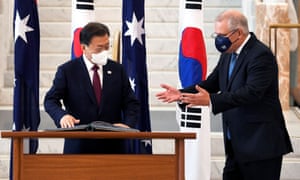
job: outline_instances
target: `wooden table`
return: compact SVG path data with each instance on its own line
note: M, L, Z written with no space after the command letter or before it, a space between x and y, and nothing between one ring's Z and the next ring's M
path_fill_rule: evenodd
M145 180L149 179L162 180L184 180L184 139L192 139L196 138L196 133L166 132L48 132L44 131L32 132L26 132L20 131L16 132L8 131L1 131L1 138L12 138L13 144L13 180L32 180L36 179L41 180L57 180L80 179L87 180L91 179L96 180L100 179L107 180ZM81 154L24 154L23 147L23 142L24 138L99 138L138 139L175 139L175 154L96 154L95 155Z

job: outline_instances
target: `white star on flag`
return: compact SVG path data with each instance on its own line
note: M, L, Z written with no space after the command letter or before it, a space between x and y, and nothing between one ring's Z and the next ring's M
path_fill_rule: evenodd
M15 25L15 42L19 36L27 43L27 41L26 34L24 33L29 32L35 30L29 26L27 26L28 21L30 17L29 13L25 18L21 19L19 15L19 14L18 10L16 14Z
M141 18L140 21L137 21L137 19L135 13L133 13L132 20L132 22L126 21L126 26L127 24L128 29L125 33L124 36L130 36L131 40L131 46L132 46L136 38L140 43L142 45L143 45L142 38L142 34L145 34L145 31L142 26L143 24L144 18Z
M140 141L143 142L145 146L145 147L150 146L152 146L151 140L147 139L142 140Z
M129 78L130 84L133 91L135 91L135 85L136 87L135 80L134 78L133 78Z

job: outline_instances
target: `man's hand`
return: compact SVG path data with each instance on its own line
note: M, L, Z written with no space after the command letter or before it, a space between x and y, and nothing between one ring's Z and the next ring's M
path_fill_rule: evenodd
M64 115L61 119L60 122L61 128L70 128L74 127L74 125L79 123L81 121L77 119L76 120L73 116L66 114L68 115Z
M179 101L181 96L181 92L177 89L165 84L161 84L161 87L165 89L165 91L160 93L157 93L156 96L158 99L164 101L162 102L166 102L170 103L175 101Z
M210 102L210 97L208 92L204 89L197 85L196 84L195 88L198 92L196 94L188 93L182 93L180 98L181 102L188 104L187 108L188 107L190 107L199 105L204 106L208 106Z
M125 128L131 128L127 125L122 123L115 123L112 125Z

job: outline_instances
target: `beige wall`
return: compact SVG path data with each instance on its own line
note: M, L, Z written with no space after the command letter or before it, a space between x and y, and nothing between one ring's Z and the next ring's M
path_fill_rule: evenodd
M4 76L4 70L6 69L7 57L7 56L9 53L11 45L11 40L12 36L11 36L10 32L12 32L12 13L13 1L0 0L0 47L0 93L3 86Z
M145 4L146 38L147 58L149 85L149 98L151 109L174 110L174 104L165 104L160 102L155 98L155 94L161 90L159 85L164 82L176 86L178 81L177 63L178 49L178 26L179 0L146 0ZM41 35L40 70L40 102L42 102L44 94L50 87L55 72L58 65L66 61L70 58L70 50L71 40L70 36L71 26L71 0L39 0L39 12ZM5 33L5 39L0 38L1 47L0 91L0 107L4 106L8 107L12 106L14 70L13 55L11 48L13 43L12 36L12 18L8 19L7 15L12 16L13 4L14 0L0 0L4 6L2 6L2 11L6 16L1 19L0 31ZM213 41L210 35L213 31L213 20L220 11L231 8L241 9L241 0L210 0L205 2L204 11L204 28L208 59L208 71L210 72L216 64L218 60L218 52L215 50ZM106 23L110 28L112 33L121 29L122 4L122 0L95 0L96 8L96 20Z

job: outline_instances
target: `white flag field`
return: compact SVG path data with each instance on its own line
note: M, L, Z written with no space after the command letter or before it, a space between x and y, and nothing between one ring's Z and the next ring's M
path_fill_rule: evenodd
M180 88L184 88L200 82L206 78L207 66L207 60L203 29L203 0L181 0L179 8L179 36L180 40L179 51L179 72ZM185 140L185 180L210 180L211 165L210 120L210 112L208 106L198 106L187 108L182 105L178 105L176 114L181 133L182 132L192 132L196 133L197 139Z
M95 21L95 15L94 0L72 0L72 25L71 29L72 45L71 54L72 52L72 59L75 58L79 57L82 55L82 51L80 46L79 35L81 30L86 24L90 22Z

